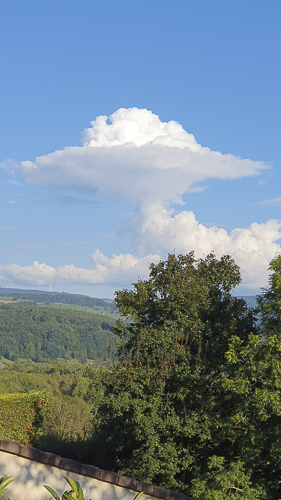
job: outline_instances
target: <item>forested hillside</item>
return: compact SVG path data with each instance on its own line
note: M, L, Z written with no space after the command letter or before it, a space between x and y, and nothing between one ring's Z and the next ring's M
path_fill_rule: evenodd
M0 306L0 356L13 360L20 358L30 359L37 362L59 358L69 359L73 358L85 363L88 359L107 358L110 348L112 359L116 356L117 337L110 332L116 321L108 315L101 315L69 310L46 307L4 304Z
M45 305L63 305L63 304L80 306L111 313L116 313L116 307L113 301L94 298L83 295L78 295L62 293L40 292L42 291L27 290L0 288L0 302L13 302L14 304Z

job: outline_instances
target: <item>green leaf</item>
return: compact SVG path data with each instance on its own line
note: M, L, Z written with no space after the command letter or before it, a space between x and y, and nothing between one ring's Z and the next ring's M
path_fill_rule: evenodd
M43 485L51 494L56 500L60 500L60 498L58 494L50 487L46 485Z
M63 476L64 478L68 483L71 487L73 491L77 497L78 499L78 493L80 486L79 482L78 481L74 481L69 477Z
M7 486L14 480L10 478L13 476L4 477L6 476L0 478L0 499L3 498L2 494L7 490Z

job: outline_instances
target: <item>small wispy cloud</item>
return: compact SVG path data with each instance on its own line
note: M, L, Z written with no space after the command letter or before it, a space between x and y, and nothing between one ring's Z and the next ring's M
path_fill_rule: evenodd
M15 228L11 226L0 225L0 231L8 230L11 231L9 230L14 230Z
M98 203L94 200L85 199L73 196L61 196L54 199L54 202L60 205L61 206L65 207L77 205L83 205L94 204Z
M18 166L18 162L12 159L6 159L2 162L0 162L0 168L4 169L5 170L12 176L16 175L15 174L15 170L16 170Z
M68 246L68 247L85 245L88 243L85 241L75 241L77 242L73 241L75 242L64 242L59 245L62 246Z
M12 204L18 204L19 202L15 200L10 200L9 203Z
M279 198L275 198L267 200L259 201L261 202L256 202L255 205L262 206L281 206L281 197Z
M44 247L42 246L18 246L14 247L10 247L0 248L0 254L18 253L22 253L35 252L44 250Z
M8 181L7 179L7 183L11 185L15 185L17 186L22 185L22 183L18 181L9 179Z

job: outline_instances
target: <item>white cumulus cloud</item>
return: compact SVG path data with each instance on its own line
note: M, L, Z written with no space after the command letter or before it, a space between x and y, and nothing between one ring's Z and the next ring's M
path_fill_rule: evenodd
M10 265L0 266L0 280L3 282L10 282L20 285L47 286L58 283L69 284L67 283L85 285L108 284L116 286L126 286L140 277L147 277L150 262L158 262L161 258L157 255L147 255L141 258L138 258L130 254L123 254L109 258L105 256L97 249L93 255L94 269L88 269L78 268L73 265L68 265L60 266L56 268L36 261L32 265L22 266L14 264Z
M168 210L160 202L147 208L140 209L124 223L121 232L129 233L132 241L141 253L154 251L162 255L175 251L182 253L187 253L194 250L197 257L204 257L213 251L217 257L227 254L232 256L241 269L244 285L254 289L266 285L268 275L267 268L270 261L280 253L280 246L277 242L281 237L281 222L273 219L261 224L253 223L247 228L235 228L229 234L225 229L214 226L208 228L197 221L193 212L183 211L175 214L172 209Z
M15 264L0 266L0 280L4 281L10 281L14 283L29 285L44 285L52 283L54 279L56 271L53 267L49 266L44 263L40 264L37 260L32 265L22 266Z
M92 127L83 131L81 147L70 147L36 158L35 162L23 161L19 167L24 178L32 184L49 184L57 186L83 188L92 188L99 195L106 198L116 197L127 200L139 206L149 205L158 201L180 202L183 194L194 187L198 189L197 184L210 178L227 179L235 179L257 174L265 167L264 163L241 158L211 150L198 144L193 135L186 132L180 124L174 121L163 122L149 110L136 108L126 109L121 108L110 116L100 116L91 122Z

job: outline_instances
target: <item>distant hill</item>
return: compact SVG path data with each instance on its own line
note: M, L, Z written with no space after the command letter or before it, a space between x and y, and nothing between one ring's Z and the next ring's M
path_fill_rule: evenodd
M38 362L60 358L67 359L76 359L82 363L87 363L87 359L104 361L108 357L110 348L112 358L115 359L118 338L110 332L116 321L108 315L93 314L85 312L47 307L5 304L0 306L0 355L10 360L23 359L29 359Z
M23 359L31 359L36 362L40 361L53 360L57 358L74 359L84 363L89 359L99 364L107 358L110 349L112 358L115 359L118 339L110 332L119 316L115 305L112 300L93 298L83 295L46 292L35 290L28 290L0 288L0 355L10 360ZM247 303L249 307L255 308L257 304L257 296L241 296Z
M18 289L0 288L0 301L13 301L14 303L23 305L29 303L35 305L39 304L48 306L54 304L66 304L95 309L99 309L105 312L116 313L117 311L114 302L108 299L104 299L92 298L86 295L66 294L68 293L47 292L35 290L24 290Z
M244 299L248 306L248 307L253 308L253 309L257 307L257 299L258 295L255 295L251 296L239 296L236 298L240 298Z
M40 293L47 294L51 294L54 292L45 291L31 290L27 290L12 288L8 288L0 287L0 295L11 295L15 293L22 294L20 293L37 294L42 294ZM56 294L60 292L55 292Z

